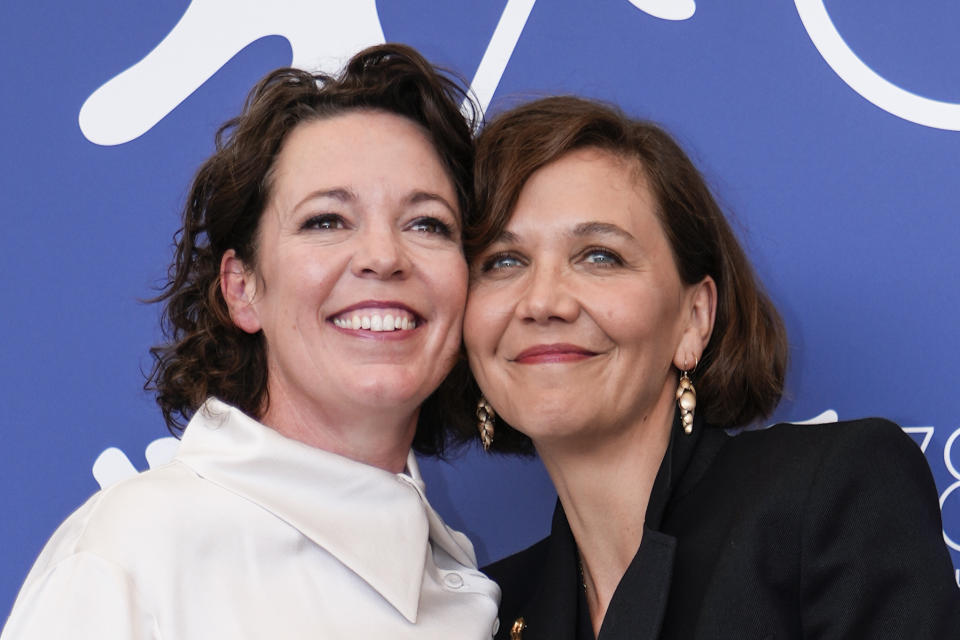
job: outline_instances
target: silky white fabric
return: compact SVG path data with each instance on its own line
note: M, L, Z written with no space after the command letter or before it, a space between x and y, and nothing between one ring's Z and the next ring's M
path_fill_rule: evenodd
M224 403L211 398L191 420L175 460L97 493L56 530L29 574L3 632L2 640L70 638L75 640L152 639L260 639L385 638L452 639L490 638L495 629L500 589L477 570L472 544L463 534L450 530L427 503L416 462L411 453L405 474L394 474L289 440Z

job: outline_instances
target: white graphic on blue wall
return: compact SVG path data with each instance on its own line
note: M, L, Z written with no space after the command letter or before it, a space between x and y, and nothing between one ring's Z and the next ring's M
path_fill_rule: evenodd
M933 128L960 131L960 104L935 100L917 95L894 85L869 68L851 49L844 41L831 20L822 0L795 0L796 7L807 32L820 54L838 76L857 93L881 109L906 120Z
M374 0L354 0L348 3L335 0L193 0L169 34L145 57L95 90L81 106L78 125L87 139L99 145L125 144L150 130L248 44L273 34L287 39L292 49L291 65L310 70L335 71L356 50L385 41ZM794 0L799 16L813 43L826 62L847 85L874 105L900 118L929 127L960 131L960 105L919 96L888 82L856 56L834 26L822 0ZM508 0L471 85L482 112L488 107L536 0ZM659 19L683 21L693 16L696 8L694 0L628 0L633 6Z
M957 443L960 438L960 427L948 438L943 453L945 466L954 480L944 491L940 497L940 506L943 513L950 511L955 514L960 510L960 472L955 462L960 462L960 447ZM960 551L960 531L947 531L951 526L955 526L959 519L944 517L944 540L948 546L956 551ZM958 584L960 584L960 574L958 574Z
M78 123L87 140L102 145L115 145L128 142L147 132L204 83L241 50L258 39L275 35L287 38L292 50L292 65L305 69L335 71L357 50L385 41L374 0L353 0L346 2L335 0L193 0L181 18L166 37L140 61L111 79L94 91L81 107Z
M92 469L92 473L99 486L104 489L126 479L138 475L138 470L123 451L115 447L110 447L100 453L94 462ZM172 437L163 437L155 440L148 444L145 450L145 457L150 469L156 468L170 462L174 457L179 446L179 439Z

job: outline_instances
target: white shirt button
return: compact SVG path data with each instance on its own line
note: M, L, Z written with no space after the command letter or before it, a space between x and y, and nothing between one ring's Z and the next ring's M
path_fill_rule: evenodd
M444 581L447 586L453 589L458 589L462 587L464 583L463 579L458 573L453 572L447 573L444 577Z

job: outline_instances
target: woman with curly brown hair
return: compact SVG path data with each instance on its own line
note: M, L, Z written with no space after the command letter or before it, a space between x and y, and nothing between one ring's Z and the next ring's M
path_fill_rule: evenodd
M536 448L559 496L549 538L485 569L503 588L500 638L557 640L667 638L948 638L960 630L960 598L943 541L936 489L922 452L896 425L877 418L817 426L788 424L732 435L773 412L783 389L788 345L782 322L700 174L674 140L655 124L630 119L609 106L573 97L555 97L520 106L490 121L477 140L477 218L464 231L471 278L463 335L475 380L461 410L491 450L524 453Z
M499 588L477 571L473 549L466 537L447 528L428 504L412 450L439 454L445 441L432 396L452 366L459 348L468 273L460 242L463 218L472 206L472 126L459 111L464 92L410 48L388 44L359 52L336 78L286 68L271 73L252 91L241 115L219 130L216 153L199 169L188 199L167 286L161 296L168 342L152 350L157 362L149 381L170 428L184 432L174 461L97 493L56 531L28 577L4 632L3 639L280 638L490 638L496 619Z

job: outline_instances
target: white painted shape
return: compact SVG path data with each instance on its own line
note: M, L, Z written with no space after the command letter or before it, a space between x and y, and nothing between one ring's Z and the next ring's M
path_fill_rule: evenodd
M93 465L92 473L102 490L122 480L137 475L137 471L124 452L117 448L111 447L100 453Z
M947 469L954 478L960 481L960 472L951 460L952 449L960 434L960 428L959 428L953 432L947 441L944 448L944 462Z
M900 118L929 127L947 130L960 131L960 104L929 99L912 93L894 85L873 71L847 45L832 22L822 0L795 0L797 10L807 32L813 43L826 62L843 81L864 98L878 107Z
M923 434L923 439L920 445L921 450L925 453L934 432L934 427L930 426L920 426L918 427L902 427L902 429L905 433L912 434Z
M832 423L838 421L838 413L834 410L828 409L814 417L801 421L797 421L791 422L791 424L800 425L814 425Z
M688 19L694 15L696 8L694 0L629 0L632 5L648 14L661 19L678 21Z
M260 38L273 35L284 36L292 46L292 65L312 71L337 71L345 60L364 47L385 42L374 0L353 0L347 3L330 0L193 0L182 17L167 36L141 60L105 83L90 95L81 108L78 121L83 134L94 144L115 145L128 142L147 132L204 83L242 49Z
M481 113L485 113L491 101L535 3L535 0L508 0L472 81L471 90L479 106ZM468 109L466 102L463 109Z
M955 491L960 488L960 473L952 462L951 457L952 449L960 434L960 427L951 434L944 447L944 461L947 469L951 475L957 481L952 484L941 494L939 501L941 512L948 497ZM952 540L947 534L945 529L943 535L946 544L951 548L960 552L960 542Z
M173 459L176 454L180 444L180 440L174 437L163 437L155 440L148 444L145 450L145 456L150 468L153 469L168 463Z

